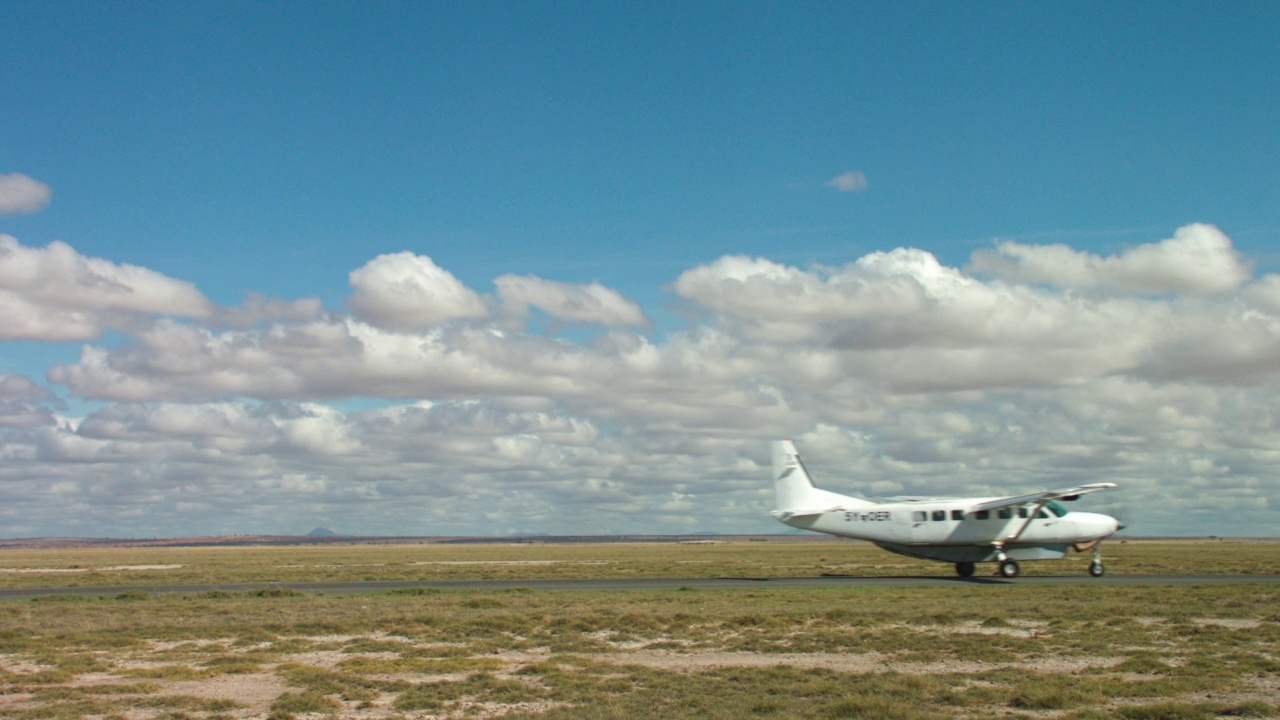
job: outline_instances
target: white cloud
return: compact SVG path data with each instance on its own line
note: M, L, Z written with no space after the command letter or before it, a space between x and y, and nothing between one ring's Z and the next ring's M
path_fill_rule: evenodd
M67 244L56 241L43 248L25 247L12 236L0 234L0 313L11 320L0 325L0 339L64 341L97 337L106 327L121 327L135 316L170 315L203 319L212 315L214 307L191 283L170 278L148 269L81 255Z
M378 256L349 275L350 283L355 292L349 304L357 316L378 327L407 331L422 330L458 319L472 319L484 317L487 311L480 297L461 283L453 275L437 266L429 257L406 252Z
M975 252L970 266L973 271L1002 278L1012 282L1042 284L1076 290L1100 289L1134 293L1211 295L1235 291L1250 279L1252 273L1249 264L1234 248L1231 240L1216 227L1205 224L1193 224L1178 229L1173 238L1129 249L1118 256L1102 257L1060 245L1039 246L1007 241L998 244L995 249Z
M1280 318L1280 275L1267 275L1246 287L1242 293L1243 299L1261 312L1274 318Z
M29 428L51 426L56 422L53 407L62 408L66 405L48 389L37 384L27 377L4 372L0 372L0 427ZM13 460L13 455L0 448L0 459L8 458Z
M646 327L651 323L640 307L617 292L598 283L583 285L570 285L536 277L507 274L494 279L499 297L507 311L522 317L527 315L531 306L540 309L556 320L575 323L597 323L609 326Z
M270 321L306 322L318 319L323 315L323 308L319 299L314 297L293 301L288 301L269 297L256 293L249 293L241 307L225 308L217 308L216 321L221 324L242 327L248 327Z
M868 182L864 172L859 171L847 171L829 180L826 184L841 192L860 192L865 191L868 187Z
M41 402L53 400L55 396L47 389L37 384L27 377L0 371L0 400L36 401Z
M1224 300L1108 296L1092 299L1009 282L983 283L917 249L872 254L843 267L802 270L765 260L730 256L683 273L672 287L682 298L711 312L714 326L675 335L658 347L630 335L612 333L591 344L578 344L465 324L418 333L336 318L299 322L280 321L265 329L222 332L166 321L135 333L136 343L113 350L89 348L79 364L52 369L50 377L86 397L129 400L247 395L265 398L370 396L404 398L427 397L544 396L601 404L662 405L662 391L679 394L672 404L689 408L703 396L726 397L739 390L724 386L754 378L785 378L790 384L827 383L850 377L903 391L968 390L1084 382L1121 373L1148 379L1217 379L1232 372L1258 380L1277 377L1268 360L1278 341L1273 316L1257 313L1269 295L1263 282L1248 286L1253 305ZM546 306L553 317L605 321L637 320L632 304L598 286L570 286L528 277L503 276L496 281L505 306ZM430 265L461 298L479 298L443 271ZM627 394L642 387L655 390L642 404ZM1145 245L1128 254L1139 259L1150 252Z
M21 173L0 174L0 215L15 213L23 213L39 211L50 203L52 193L49 186Z
M777 531L768 519L767 438L794 436L820 478L834 490L886 494L987 494L1107 478L1161 502L1144 506L1136 531L1154 534L1191 531L1186 515L1212 487L1223 509L1194 527L1205 534L1273 533L1267 509L1280 503L1280 365L1280 294L1275 276L1250 279L1247 264L1210 226L1195 226L1109 259L1073 250L1024 246L983 260L1004 263L993 280L945 264L926 251L906 248L874 253L839 267L796 268L762 258L728 256L681 273L671 289L703 314L699 326L656 338L620 329L638 318L638 308L610 289L510 275L496 279L497 298L483 298L420 255L381 256L352 275L363 319L267 302L234 330L163 318L128 330L125 343L85 346L79 361L49 369L48 380L108 405L78 423L52 423L48 397L27 381L10 381L11 414L0 408L0 457L23 460L0 464L0 499L49 532L72 515L118 534L122 523L140 533L305 531L320 523L343 531L421 533L674 531L678 530ZM616 326L587 341L545 337L494 322L537 306L555 320ZM1070 283L1044 281L1046 257L1067 257ZM161 510L131 519L117 498L144 498ZM412 290L391 299L376 285L379 277L406 280ZM347 398L384 398L387 406L362 411L340 409ZM444 291L418 303L399 303L426 287ZM1222 280L1197 274L1194 263L1217 266Z

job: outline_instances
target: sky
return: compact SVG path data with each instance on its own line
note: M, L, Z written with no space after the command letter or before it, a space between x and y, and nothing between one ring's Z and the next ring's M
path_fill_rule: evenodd
M775 532L768 441L793 438L822 488L867 497L1005 495L1107 480L1120 488L1080 500L1088 509L1121 514L1134 535L1280 536L1280 37L1277 3L355 2L6 2L0 47L0 536L160 537L307 532L320 525L345 534L442 535Z

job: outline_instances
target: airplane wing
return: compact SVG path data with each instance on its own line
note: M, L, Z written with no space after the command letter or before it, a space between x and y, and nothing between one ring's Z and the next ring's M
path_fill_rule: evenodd
M1117 487L1115 483L1093 483L1077 487L1047 491L1025 495L995 499L976 504L969 508L967 512L973 512L1034 504L1043 504L1056 499L1067 499L1072 500L1080 495L1105 489Z

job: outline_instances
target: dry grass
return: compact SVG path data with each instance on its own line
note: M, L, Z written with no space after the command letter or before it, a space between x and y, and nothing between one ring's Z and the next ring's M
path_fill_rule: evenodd
M825 573L876 576L911 575L951 575L950 565L896 556L864 543L813 537L809 539L773 539L769 541L710 544L643 543L574 544L504 543L465 545L446 544L102 549L0 551L0 588L320 581L656 577L811 576ZM1109 574L1219 573L1230 574L1273 574L1280 565L1280 541L1113 541L1103 546ZM1087 552L1056 561L1023 563L1025 574L1083 574L1090 560Z
M663 592L438 592L328 597L288 593L129 594L97 599L56 598L0 604L0 717L185 720L324 718L764 718L1175 718L1280 717L1280 587L1251 585L1168 588L1090 586L1047 588L958 584L931 589L846 587L811 590L742 590ZM780 569L804 562L834 565L863 550L858 544L745 544L726 546L531 548L542 559L619 557L615 569L644 567L641 550L665 557L696 557L711 564ZM1113 565L1164 562L1166 546L1115 546ZM290 548L283 555L343 565L380 556L363 547L316 555ZM531 551L523 547L446 548L468 563ZM1177 547L1185 562L1218 552L1219 545ZM103 565L168 564L145 556L101 559ZM252 573L279 561L280 547L255 556ZM896 561L878 552L871 559Z

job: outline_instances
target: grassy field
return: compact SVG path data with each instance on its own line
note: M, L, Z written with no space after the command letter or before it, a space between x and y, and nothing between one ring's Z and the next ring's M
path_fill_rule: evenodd
M1175 718L1280 717L1280 587L1259 585L1047 588L958 584L932 589L847 587L816 590L753 590L645 592L443 592L428 590L377 595L311 596L274 588L252 593L151 595L142 590L92 599L64 596L0 604L0 717L144 719L319 718L846 718ZM5 580L87 585L153 582L631 575L933 574L950 572L946 565L909 562L855 543L791 542L720 545L457 546L195 549L0 553L0 569L76 571L8 573ZM1277 543L1130 543L1108 546L1108 572L1275 572ZM1087 554L1068 561L1023 565L1029 571L1083 574Z
M158 548L65 550L0 550L0 588L367 580L514 579L569 577L765 577L810 576L826 573L877 576L953 574L950 565L895 556L866 543L815 537L811 540L796 538L731 543L451 544ZM1274 574L1280 567L1280 541L1115 541L1103 545L1109 574L1176 574L1181 573ZM1084 574L1090 558L1087 552L1056 561L1022 563L1024 574ZM980 565L980 573L994 573L994 564Z

